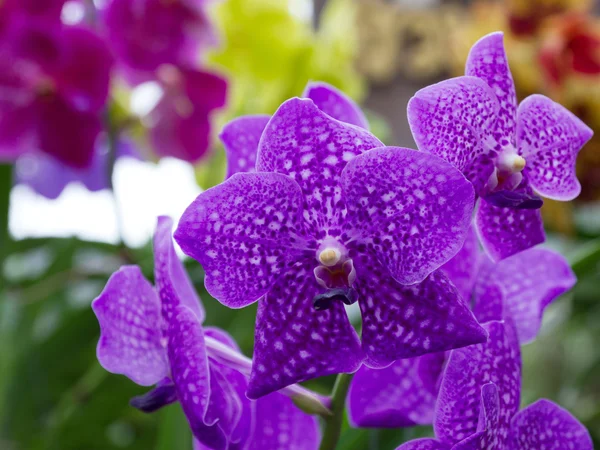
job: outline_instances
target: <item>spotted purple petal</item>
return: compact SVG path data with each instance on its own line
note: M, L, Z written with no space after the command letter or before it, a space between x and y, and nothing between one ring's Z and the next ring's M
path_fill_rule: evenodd
M482 198L479 203L476 213L475 224L482 246L492 260L498 261L523 251L545 241L545 235L540 211L536 209L522 209L500 208L492 205Z
M102 293L93 301L92 306L100 325L101 334L97 349L97 357L101 365L109 372L124 375L139 385L148 386L156 384L169 373L166 351L161 341L162 333L159 298L150 283L145 279L138 266L124 266L112 275Z
M574 286L576 282L576 278L568 263L562 255L551 250L540 248L534 248L519 253L501 261L492 267L481 281L484 290L491 285L497 286L502 290L504 309L504 314L508 314L515 324L520 343L524 344L533 341L539 331L544 310L551 302ZM480 315L477 311L489 300L484 296L477 296L474 311L480 321L495 320L502 320L502 316Z
M360 368L353 378L348 397L348 411L350 422L355 427L379 427L393 428L432 424L436 393L419 374L419 358L410 358L396 361L389 367L382 369L374 369L364 366Z
M588 431L576 418L567 411L549 400L541 399L527 407L515 415L510 430L511 440L506 449L510 450L593 450L593 444Z
M317 419L304 413L294 405L290 399L279 393L273 393L256 400L256 420L255 431L246 450L317 450L319 446L320 436Z
M250 115L237 118L226 124L219 136L224 146L227 159L227 179L237 172L251 172L255 171L257 149L262 134L270 118L268 115Z
M318 109L311 99L292 98L282 104L267 125L260 141L257 159L257 172L276 172L288 175L298 183L304 197L304 216L313 237L320 239L327 233L331 236L340 236L344 230L341 228L345 210L341 191L340 180L342 170L351 159L370 149L382 146L381 142L364 129L338 121Z
M305 88L302 97L311 99L320 110L337 120L354 125L369 130L369 125L367 120L359 106L343 92L328 84L323 82L309 82Z
M498 424L500 407L499 403L498 388L494 383L482 385L481 392L480 410L477 428L477 432L452 447L452 450L505 450L498 436L499 429Z
M177 395L195 438L207 446L216 450L225 450L227 446L227 436L215 422L207 423L206 415L210 405L211 395L211 388L216 384L211 381L211 377L202 328L195 313L185 306L179 306L175 309L167 331L169 364L171 369L171 375L177 391Z
M159 216L154 237L155 281L161 300L162 314L165 321L169 321L172 317L174 309L181 304L191 309L202 323L205 317L205 312L201 302L175 251L172 238L173 221L169 216Z
M517 105L517 100L513 78L508 63L503 43L503 32L494 32L483 37L471 48L466 64L465 75L479 78L486 82L495 95L499 103L498 118L493 132L497 141L506 138L514 145L514 141Z
M410 441L399 446L396 450L450 450L450 447L434 439L424 438Z
M238 173L223 183L200 194L183 214L174 237L185 253L199 261L206 271L206 287L209 293L228 307L240 308L255 301L267 292L277 279L302 254L303 239L296 234L302 231L301 213L302 195L297 184L285 175L270 173Z
M474 287L482 257L479 247L478 239L475 231L472 226L469 231L462 247L456 255L441 267L442 272L448 277L458 290L463 300L466 304L470 304L473 288Z
M473 188L461 174L440 158L413 150L396 147L382 147L363 154L349 162L342 175L342 185L348 208L347 222L353 226L353 232L358 239L357 245L377 256L395 279L402 284L418 283L456 254L462 246L470 224L474 202Z
M533 188L544 197L566 201L571 200L579 195L581 188L576 176L575 169L576 158L579 151L583 146L593 135L593 131L578 118L564 107L541 95L530 95L519 105L517 124L517 147L520 154L525 158L526 162L524 173Z
M408 104L408 116L410 128L419 149L437 155L461 171L473 185L476 193L480 195L494 170L493 156L495 156L489 147L495 148L493 141L493 135L500 106L494 92L483 80L473 77L458 77L432 85L418 91Z
M439 440L448 444L454 444L467 438L478 431L478 417L480 417L481 397L481 389L485 384L493 383L497 386L500 403L498 414L497 436L499 448L504 448L507 442L510 422L514 414L518 411L520 398L521 365L519 344L510 323L496 322L489 322L483 325L489 334L488 342L452 351L444 374L436 407L436 414L434 429Z
M485 341L486 334L449 280L439 271L433 273L421 283L410 286L402 285L395 281L378 262L360 256L355 262L357 273L356 288L359 294L363 324L362 331L362 346L368 358L365 364L375 368L384 367L398 359L418 356L427 353L443 351Z
M358 336L350 324L343 304L335 301L328 310L317 311L313 306L313 298L324 289L317 283L312 272L313 264L311 259L294 265L275 283L273 287L259 302L256 323L254 356L248 391L249 398L257 398L291 384L326 375L343 372L353 372L358 369L363 359Z

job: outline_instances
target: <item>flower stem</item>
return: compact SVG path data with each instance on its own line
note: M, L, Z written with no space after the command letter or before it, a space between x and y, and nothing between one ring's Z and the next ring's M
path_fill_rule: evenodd
M279 392L291 398L298 407L309 414L316 414L325 417L331 416L330 405L330 399L312 391L298 384L294 384L281 389ZM251 374L252 360L236 350L209 336L205 336L205 344L211 355L227 365L247 376Z
M9 231L9 218L10 196L12 185L13 166L8 164L0 164L0 290L4 288L4 260L8 251L8 245L10 240Z
M332 394L331 409L332 415L325 418L325 426L323 436L321 443L320 450L335 450L340 437L345 407L346 397L354 374L339 373L336 379Z

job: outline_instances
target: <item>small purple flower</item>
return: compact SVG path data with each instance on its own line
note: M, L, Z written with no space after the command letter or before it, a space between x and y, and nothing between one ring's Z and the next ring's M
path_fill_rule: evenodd
M11 21L0 43L0 102L0 159L13 160L26 152L41 151L73 167L83 168L90 164L96 139L101 129L101 113L107 100L112 59L103 41L90 30L77 26L68 26L21 17Z
M47 154L40 152L30 152L18 158L15 165L16 175L16 183L27 185L39 194L49 199L57 199L69 183L80 182L90 191L94 192L109 188L108 176L109 172L109 153L104 138L99 138L96 142L96 148L92 162L90 166L82 169L71 168ZM120 140L116 154L117 159L124 158L140 158L132 142L125 140Z
M421 90L410 100L408 107L409 123L419 149L438 155L462 171L472 183L480 200L476 215L477 230L486 252L495 260L503 259L544 241L545 237L539 210L543 202L535 193L552 199L566 201L575 198L581 190L575 174L575 163L578 151L592 137L592 131L578 118L560 105L541 95L532 95L517 106L515 88L503 45L503 34L498 32L483 37L472 48L466 64L466 76L447 80Z
M281 105L262 132L256 158L256 173L237 173L220 185L201 194L184 213L175 236L184 251L204 265L207 291L225 305L237 309L259 300L255 339L255 356L248 394L253 399L296 382L329 374L356 371L364 360L371 367L384 367L396 360L467 345L484 340L486 336L445 276L435 270L459 250L470 222L474 197L472 187L456 169L433 155L402 148L383 147L380 141L362 127L339 121L320 109L311 99L292 98ZM333 90L331 96L325 96L326 85L319 85L317 100L333 114L344 112L353 119L363 117L356 106ZM362 346L347 317L344 306L358 301L363 317ZM225 131L226 141L244 143Z
M215 32L207 16L205 9L206 0L111 0L101 16L108 40L119 62L126 71L131 71L130 76L137 77L136 73L152 73L163 64L180 65L195 65L200 48L216 43Z
M530 249L495 263L480 252L475 234L471 232L458 254L447 263L441 269L457 287L465 302L473 305L474 313L480 324L491 320L510 320L514 325L521 345L531 342L539 332L544 310L553 301L574 286L576 279L567 261L559 254L550 250L539 248ZM354 377L350 389L348 407L352 424L361 427L395 427L431 424L441 376L448 356L447 351L398 362L387 368L379 370L362 367Z
M124 374L138 384L145 386L156 384L155 388L143 396L132 399L132 405L148 413L175 401L180 402L196 440L195 449L278 449L284 443L300 450L312 450L318 447L319 435L316 420L295 408L290 399L279 393L274 393L256 402L252 402L244 395L247 385L246 375L240 371L240 364L249 366L233 340L222 330L201 327L205 314L203 307L174 250L171 236L172 220L161 216L154 241L156 289L145 279L137 266L124 266L111 277L105 289L92 305L100 324L101 334L97 350L98 359L104 368L113 373Z
M510 322L491 321L483 325L489 332L488 342L452 351L444 374L436 407L434 426L436 439L420 439L401 445L397 450L561 450L565 449L592 450L593 446L588 432L578 420L565 410L547 400L540 400L519 412L521 381L521 365L519 344Z
M178 67L171 65L162 65L157 72L157 79L163 90L163 96L147 118L149 137L154 149L159 156L170 156L194 163L203 157L210 147L211 137L211 129L210 116L213 111L225 105L227 85L224 79L216 75L203 71L185 67Z

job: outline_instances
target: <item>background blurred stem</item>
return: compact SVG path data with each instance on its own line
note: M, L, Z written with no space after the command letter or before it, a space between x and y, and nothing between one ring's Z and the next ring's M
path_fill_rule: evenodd
M572 269L579 278L589 273L597 270L600 266L600 238L596 239L586 243L584 248L582 248L569 257Z
M9 233L9 212L10 194L12 186L12 178L13 166L8 164L2 164L0 167L0 297L4 297L2 292L5 286L4 273L4 262L8 248L7 249L10 238Z
M337 377L334 385L330 409L333 414L329 417L325 418L325 426L322 440L320 450L335 450L340 437L344 414L346 398L352 378L354 374L340 373Z

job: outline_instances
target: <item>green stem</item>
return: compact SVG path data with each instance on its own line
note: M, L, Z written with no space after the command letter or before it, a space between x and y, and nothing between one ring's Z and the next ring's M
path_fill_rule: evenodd
M600 265L600 238L585 243L585 247L574 253L569 259L572 269L577 276L577 277L581 277L590 272L597 270Z
M333 390L330 410L332 415L325 418L325 426L323 436L321 443L320 450L335 450L340 437L345 408L346 397L349 389L353 374L342 373L337 376Z
M10 240L9 231L9 212L10 194L12 186L12 182L13 166L8 164L1 164L0 167L0 292L4 289L5 285L4 274L4 261L8 252L8 248Z

